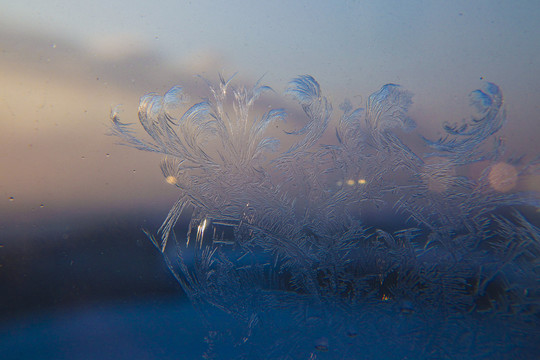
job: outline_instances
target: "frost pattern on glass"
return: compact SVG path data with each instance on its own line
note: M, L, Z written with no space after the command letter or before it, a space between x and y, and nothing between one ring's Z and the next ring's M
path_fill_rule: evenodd
M444 125L445 136L437 140L424 139L426 152L417 155L399 136L416 126L406 113L412 103L412 93L394 84L388 84L369 96L364 108L355 108L348 99L340 105L338 116L316 80L307 74L292 79L286 93L296 99L305 116L303 128L282 134L294 138L292 145L281 151L279 139L267 135L269 125L285 121L287 114L284 109L271 109L261 112L255 102L271 88L257 84L253 88L235 87L221 76L217 86L209 84L209 97L193 105L181 87L175 86L163 96L149 94L140 98L139 119L150 140L141 138L113 112L112 133L137 149L165 154L160 167L167 182L178 188L179 196L157 234L146 233L160 251L178 282L211 323L217 317L221 322L210 327L205 358L250 358L253 354L270 359L360 358L382 358L464 359L526 357L539 353L540 262L540 230L522 214L540 206L538 194L512 191L513 180L540 173L539 156L524 165L523 158L506 158L502 139L494 137L505 121L502 91L492 83L471 93L471 102L479 113L464 125ZM482 162L487 165L478 179L463 175L463 166ZM173 230L181 215L191 219L185 238L180 240ZM322 141L324 134L336 134L333 141Z

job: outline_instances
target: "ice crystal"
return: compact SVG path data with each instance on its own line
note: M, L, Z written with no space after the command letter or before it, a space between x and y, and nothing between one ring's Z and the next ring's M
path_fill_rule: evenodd
M282 109L261 110L255 103L268 86L236 87L222 77L216 87L209 83L209 97L193 105L181 87L175 86L163 96L150 94L140 98L139 119L150 140L141 138L113 112L112 130L126 145L166 155L160 166L166 181L178 188L179 197L156 235L146 232L191 300L205 313L210 324L205 358L304 358L444 359L457 358L530 358L538 353L540 309L540 230L522 214L539 206L538 194L510 191L517 178L538 173L538 157L526 164L504 158L503 141L494 137L505 121L502 91L492 83L470 94L478 115L463 125L444 125L446 136L436 141L425 139L425 155L415 153L399 136L416 125L407 115L413 94L392 83L369 96L364 108L356 108L347 100L339 107L341 114L337 116L316 79L306 74L292 80L286 93L294 97L303 111L305 124L300 130L283 133L283 137L294 137L293 144L280 152L280 141L266 134L270 124L284 121L288 113ZM178 238L173 228L182 215L191 219L185 238ZM466 165L482 162L487 165L480 177L465 176ZM335 141L322 141L326 133L335 133ZM494 185L497 181L506 181L503 187ZM486 144L495 139L493 149Z

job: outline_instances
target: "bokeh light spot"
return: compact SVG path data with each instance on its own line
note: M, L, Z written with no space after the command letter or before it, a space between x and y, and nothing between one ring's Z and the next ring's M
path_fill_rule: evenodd
M488 177L489 182L492 188L497 191L501 192L505 192L509 191L515 187L517 183L518 177L517 171L514 166L504 162L499 162L491 167Z
M176 185L177 183L177 178L171 175L170 175L166 177L165 181L170 184L172 185Z

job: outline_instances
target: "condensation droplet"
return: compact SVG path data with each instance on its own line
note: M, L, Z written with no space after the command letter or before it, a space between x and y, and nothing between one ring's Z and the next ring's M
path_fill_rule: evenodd
M110 156L109 152L108 154L107 152L106 157L109 158Z
M350 324L347 327L346 331L346 335L351 338L356 337L358 335L358 331L356 327L354 325Z
M315 343L315 348L316 350L325 352L328 351L329 347L329 343L328 338L324 337L320 337L322 338L317 339Z
M9 201L12 202L14 201L14 197L9 197Z
M400 304L399 309L400 313L406 315L410 315L414 313L415 311L414 306L412 302L408 300L403 300Z

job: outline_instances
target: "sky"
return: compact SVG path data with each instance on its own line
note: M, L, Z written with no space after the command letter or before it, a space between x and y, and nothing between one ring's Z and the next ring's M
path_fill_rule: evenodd
M481 85L481 78L502 86L508 101L528 118L537 112L535 97L540 96L540 72L536 69L540 59L540 27L536 24L540 18L540 4L536 1L445 1L417 0L404 2L396 0L374 1L169 1L51 1L27 0L2 4L0 21L21 29L28 28L40 33L50 33L51 38L66 38L78 44L94 56L115 59L145 51L163 56L172 66L195 73L239 73L248 78L257 79L263 75L266 81L281 91L292 77L306 73L315 76L338 102L345 97L362 99L385 83L399 83L416 94L415 102L424 107L428 117L439 116L440 122L453 120L437 114L449 114L462 105L464 96Z
M127 208L145 207L144 202L154 197L156 203L165 203L164 213L172 202L173 192L165 189L156 158L130 149L116 147L112 138L104 136L110 110L117 104L124 104L128 123L135 121L137 101L145 92L162 92L176 84L199 74L215 79L218 72L254 81L264 75L264 82L281 94L291 78L301 74L312 74L336 107L346 97L361 107L368 95L387 83L399 83L415 94L410 114L428 134L436 135L444 121L459 121L468 114L467 95L487 80L498 84L504 93L509 122L503 132L512 150L535 154L539 153L540 48L540 3L536 1L436 1L430 0L396 1L118 1L18 0L0 4L0 37L21 40L0 44L0 76L5 86L0 91L0 192L4 199L0 206L3 212L17 208L35 215L45 203L45 210L73 208L82 203L97 208L120 201ZM158 180L162 187L147 189Z
M65 37L97 51L122 52L135 49L146 48L163 54L173 62L180 64L188 59L196 60L202 54L219 54L225 58L224 70L247 72L251 76L269 75L285 81L295 75L307 72L324 78L332 89L367 82L379 86L381 82L399 81L414 85L440 80L455 82L489 76L494 82L509 81L509 75L525 81L525 72L529 70L528 78L538 81L539 74L532 74L539 52L537 44L540 37L540 29L537 25L540 14L540 4L535 1L337 1L161 1L51 1L27 0L7 2L2 6L1 20L16 26Z

